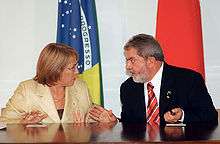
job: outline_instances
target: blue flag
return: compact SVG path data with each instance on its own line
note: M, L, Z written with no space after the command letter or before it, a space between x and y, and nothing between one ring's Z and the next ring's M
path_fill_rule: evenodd
M100 58L99 47L98 34L97 21L96 17L95 0L58 0L58 14L57 37L57 42L66 44L76 49L79 55L78 68L80 75L79 77L86 81L89 89L90 94L94 103L99 104L103 104L102 97L101 69Z

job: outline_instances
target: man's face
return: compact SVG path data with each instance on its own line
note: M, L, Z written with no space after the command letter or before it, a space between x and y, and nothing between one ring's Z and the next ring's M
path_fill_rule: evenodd
M147 75L148 77L147 70L147 66L146 59L145 59L137 54L137 50L133 48L130 48L126 50L125 49L124 53L126 60L126 74L132 77L135 82L141 83L145 83L147 80Z

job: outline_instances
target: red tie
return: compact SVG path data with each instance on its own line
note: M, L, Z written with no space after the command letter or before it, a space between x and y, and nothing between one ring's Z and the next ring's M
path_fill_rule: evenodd
M155 123L159 125L160 123L159 110L159 106L157 100L155 96L155 94L153 90L154 87L150 81L147 85L148 94L148 98L147 113L147 123L151 124L155 124Z

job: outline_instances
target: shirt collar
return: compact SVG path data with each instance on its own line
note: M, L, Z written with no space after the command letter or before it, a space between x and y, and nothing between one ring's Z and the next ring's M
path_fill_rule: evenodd
M152 79L151 81L147 82L147 83L151 82L153 86L154 86L158 85L159 87L161 82L163 69L164 63L163 61L162 64L160 68L153 78Z

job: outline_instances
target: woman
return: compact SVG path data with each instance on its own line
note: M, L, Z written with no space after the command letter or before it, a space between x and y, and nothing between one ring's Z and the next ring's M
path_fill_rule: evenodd
M33 79L25 81L20 83L13 95L8 102L5 108L2 109L1 116L0 120L6 123L61 123L77 123L94 121L100 121L105 120L105 122L110 121L109 116L104 109L99 107L102 110L97 113L94 117L92 113L87 115L89 109L93 110L91 101L89 97L88 89L85 83L77 78L78 71L77 68L78 55L76 51L72 48L68 46L62 44L50 43L43 49L38 59L36 75ZM104 115L105 118L99 119L100 115Z

